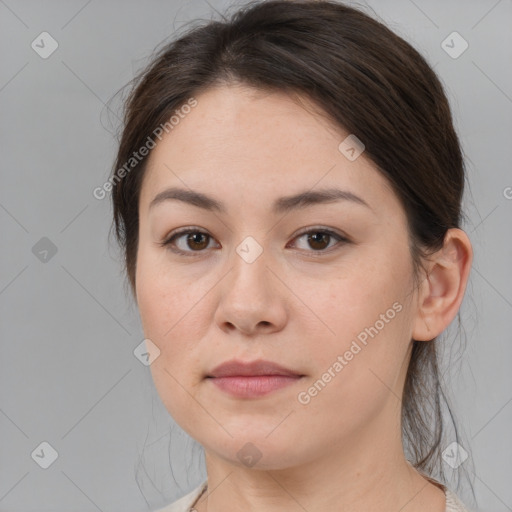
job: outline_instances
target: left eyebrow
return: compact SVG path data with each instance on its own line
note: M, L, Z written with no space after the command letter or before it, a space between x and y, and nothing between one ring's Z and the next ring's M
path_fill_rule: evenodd
M293 195L280 197L276 199L272 207L272 213L277 214L287 213L293 210L309 207L314 205L344 201L350 201L373 210L364 199L349 191L331 188L314 191L308 190ZM171 187L164 190L156 195L149 205L149 210L157 205L170 200L177 200L210 211L215 211L226 214L226 207L219 201L212 197L200 192L175 187Z

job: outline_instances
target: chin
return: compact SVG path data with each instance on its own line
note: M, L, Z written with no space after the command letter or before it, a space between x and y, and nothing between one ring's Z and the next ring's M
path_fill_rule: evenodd
M202 445L209 451L227 462L241 468L260 470L282 470L299 465L305 461L296 448L302 443L300 439L295 439L286 434L281 437L276 435L273 440L274 432L268 436L268 432L272 432L272 428L257 432L246 431L242 434L232 431L233 438L223 439L222 443L216 445L214 440L210 439L208 443Z

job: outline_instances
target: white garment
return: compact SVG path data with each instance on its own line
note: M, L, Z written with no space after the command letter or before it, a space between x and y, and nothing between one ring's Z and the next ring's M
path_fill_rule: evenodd
M196 510L192 508L192 506L207 487L207 480L206 480L193 490L181 498L169 505L156 511L157 512L188 512ZM445 486L435 481L437 483L442 486L445 493L446 501L446 507L445 512L470 512L459 499L456 494Z

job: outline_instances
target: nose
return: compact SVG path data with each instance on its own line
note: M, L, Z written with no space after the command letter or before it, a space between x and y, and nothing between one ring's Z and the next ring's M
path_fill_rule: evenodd
M287 290L282 278L275 277L279 272L269 266L269 262L264 251L255 261L249 262L235 252L233 256L231 270L219 285L218 291L220 295L214 321L224 332L229 333L237 330L248 336L253 336L259 334L268 334L280 331L286 323L288 313L286 305L290 301L286 299Z

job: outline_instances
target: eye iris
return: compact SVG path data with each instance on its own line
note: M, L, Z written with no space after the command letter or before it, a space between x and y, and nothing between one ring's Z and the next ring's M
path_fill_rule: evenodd
M322 241L324 241L329 238L330 235L323 233L319 232L315 232L315 233L308 235L308 243L313 244L312 247L318 249L323 249L326 247L322 245ZM320 243L321 247L315 247L316 243ZM327 246L328 244L328 240L327 242Z
M208 243L207 242L207 237L209 236L203 233L192 233L187 236L187 244L188 244L190 248L194 248L194 247L189 244L193 244L197 243L197 237L203 237L203 244L199 243L200 247L195 247L195 249L203 249L207 247Z

